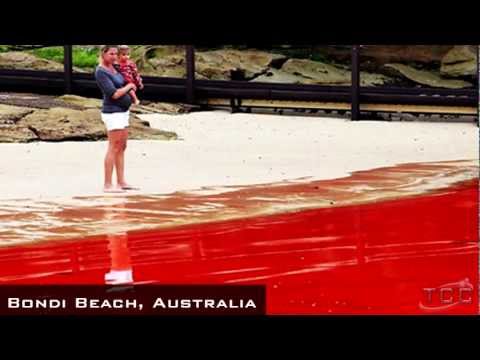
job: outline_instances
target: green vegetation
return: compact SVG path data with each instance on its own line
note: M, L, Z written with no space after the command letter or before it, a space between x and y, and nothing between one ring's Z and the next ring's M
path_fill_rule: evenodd
M80 68L95 68L98 63L98 55L99 57L98 49L95 48L91 49L87 49L75 47L73 49L73 65Z
M64 55L63 47L44 47L46 48L41 48L28 51L30 52L41 58L54 61L61 63L63 63L63 59Z
M98 61L98 50L94 48L90 49L74 46L73 49L73 66L80 68L93 68L97 65ZM63 60L64 54L63 47L46 47L38 49L32 50L30 52L41 58L58 62L63 64Z

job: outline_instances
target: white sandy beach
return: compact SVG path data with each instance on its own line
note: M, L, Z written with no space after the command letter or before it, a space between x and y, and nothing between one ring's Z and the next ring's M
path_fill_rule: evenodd
M143 115L142 119L150 121L152 127L176 132L182 139L178 141L130 141L126 159L127 181L142 188L133 194L164 194L182 190L193 191L205 187L219 187L220 192L222 186L258 184L284 181L332 179L346 176L353 171L364 170L404 163L478 159L479 149L479 128L473 123L382 122L367 121L353 122L343 119L252 114L231 114L227 112L216 111L176 115ZM56 143L0 144L0 199L26 199L45 200L80 196L103 195L103 161L106 149L106 142L66 142Z

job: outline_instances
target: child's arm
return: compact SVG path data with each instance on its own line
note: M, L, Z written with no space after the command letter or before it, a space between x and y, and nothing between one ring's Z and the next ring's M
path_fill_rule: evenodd
M143 89L143 81L140 75L139 74L138 69L135 63L132 61L130 64L132 76L134 77L136 83L140 89Z

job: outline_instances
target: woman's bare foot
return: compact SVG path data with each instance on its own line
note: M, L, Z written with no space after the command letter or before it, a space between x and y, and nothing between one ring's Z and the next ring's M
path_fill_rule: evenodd
M138 100L139 99L135 100L134 104L137 106L140 105L140 101Z
M121 187L114 187L111 185L107 185L105 186L104 187L104 192L107 193L123 193L126 191Z

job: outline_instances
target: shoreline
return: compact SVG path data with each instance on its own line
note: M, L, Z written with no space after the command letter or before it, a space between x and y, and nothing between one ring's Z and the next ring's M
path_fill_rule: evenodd
M478 181L478 168L474 162L444 162L439 163L409 164L393 167L356 172L350 176L340 179L247 186L232 189L228 192L179 192L169 195L137 195L110 197L81 197L50 202L25 200L6 201L0 202L0 215L3 225L0 231L0 247L59 240L124 233L135 231L164 230L176 227L284 214L315 209L334 209L340 207L353 207L426 196L437 193L447 192L456 187Z

